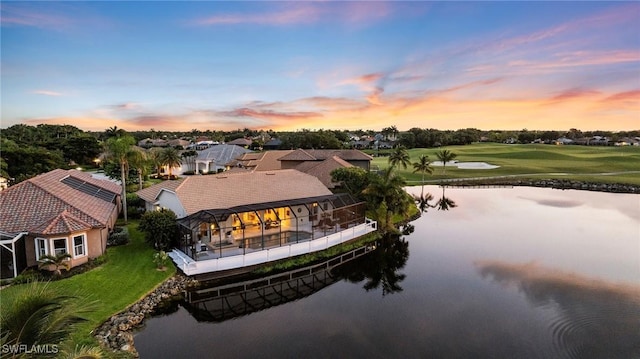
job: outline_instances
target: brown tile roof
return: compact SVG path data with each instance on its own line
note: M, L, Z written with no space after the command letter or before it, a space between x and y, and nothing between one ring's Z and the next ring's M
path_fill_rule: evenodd
M272 150L259 153L248 153L243 156L239 160L241 164L245 167L252 169L256 171L270 171L277 170L281 169L281 163L278 159L293 152L293 150Z
M315 177L295 170L277 170L279 171L223 173L216 175L202 175L192 176L176 181L165 181L138 192L139 196L149 202L155 202L162 189L176 193L181 203L188 215L207 209L225 209L237 206L311 197L331 195L333 193Z
M297 149L291 153L280 158L281 161L320 161L335 156L347 161L354 160L372 160L373 158L361 151L352 149L342 150L335 150L331 149L321 150L311 150Z
M344 168L353 167L353 165L336 156L333 156L321 162L314 161L312 162L304 162L294 168L297 170L311 175L318 178L323 184L329 188L334 188L338 184L332 181L331 172L338 168Z
M63 210L63 212L54 217L52 220L45 220L42 224L31 229L30 232L37 234L47 235L72 233L94 227L92 225L80 219L73 215L67 210Z
M106 191L114 191L114 195L119 195L121 187L113 182L92 178L90 174L85 173L75 170L67 170L57 169L30 179L20 183L0 192L0 230L12 233L27 231L28 232L54 234L67 234L69 229L76 229L82 226L86 229L102 227L107 223L117 205L73 188L61 181L70 176L76 179L95 185Z

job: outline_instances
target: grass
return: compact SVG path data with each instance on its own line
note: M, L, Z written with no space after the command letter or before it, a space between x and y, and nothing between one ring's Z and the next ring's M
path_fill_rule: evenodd
M557 178L604 183L620 183L640 185L640 173L617 173L619 172L640 171L640 148L635 146L612 147L596 146L563 146L536 144L515 145L479 143L465 146L446 146L447 149L457 154L456 160L463 162L484 162L501 167L494 169L459 169L453 166L447 166L443 175L441 167L434 167L433 175L426 175L425 181L437 182L442 179L450 179L505 176L517 176L521 178ZM437 161L436 152L443 148L432 148L428 149L408 149L412 162L417 160L421 154L427 154L431 161ZM400 167L399 172L412 184L420 184L421 174L412 172L412 167L405 170ZM388 165L387 157L379 157L372 160L372 165L384 170Z
M137 230L137 221L129 221L130 244L122 246L108 248L106 253L107 259L106 263L99 267L87 272L66 279L50 282L49 286L60 294L77 296L80 305L90 305L93 310L84 316L88 321L80 325L72 335L72 339L75 344L97 345L97 341L93 337L91 332L103 322L113 315L123 310L146 295L162 282L175 273L175 268L172 263L168 264L166 272L157 271L153 259L154 250L144 242L144 235ZM25 285L16 285L0 290L0 301L4 307L10 304L14 295Z

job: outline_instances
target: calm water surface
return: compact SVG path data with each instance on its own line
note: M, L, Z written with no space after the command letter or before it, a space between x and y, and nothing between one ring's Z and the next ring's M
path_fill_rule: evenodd
M332 271L333 280L321 289L283 303L271 300L272 306L227 320L207 322L201 314L198 321L186 308L194 312L193 306L180 304L173 313L148 320L144 329L135 336L135 345L142 358L243 358L266 357L291 358L524 358L640 358L640 196L636 195L530 188L480 189L445 189L432 186L424 189L433 195L432 206L414 224L414 233L380 245L376 251ZM410 192L420 194L420 188L415 186Z

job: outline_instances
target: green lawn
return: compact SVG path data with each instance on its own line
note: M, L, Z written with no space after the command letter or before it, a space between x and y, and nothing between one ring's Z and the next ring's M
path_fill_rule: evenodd
M101 266L85 273L61 280L50 282L50 287L65 295L74 295L78 297L81 303L92 303L93 310L85 316L88 320L79 327L72 337L77 344L97 344L90 332L114 314L120 312L146 295L167 278L175 274L175 268L172 263L168 265L168 269L164 272L156 270L153 261L154 250L144 242L144 235L137 230L137 221L129 221L129 230L131 242L123 246L108 248L107 253L107 262ZM17 285L0 290L0 300L3 308L10 303L15 292L24 285Z
M504 176L518 176L522 178L559 178L607 183L623 183L640 185L640 173L632 173L608 175L601 174L634 171L640 171L640 147L632 146L617 147L589 146L563 146L536 144L514 145L486 143L463 146L450 146L444 147L458 155L457 160L461 162L485 162L501 167L494 169L460 169L450 166L446 166L446 173L442 175L442 167L434 167L433 175L425 176L426 181L436 181L447 178L466 178ZM412 162L416 161L421 154L428 154L430 161L437 161L435 153L443 148L431 148L429 149L414 149L408 150ZM412 173L412 167L405 170L400 167L400 173L412 184L418 184L421 179L421 175ZM388 166L387 157L378 157L373 160L372 165L382 169Z

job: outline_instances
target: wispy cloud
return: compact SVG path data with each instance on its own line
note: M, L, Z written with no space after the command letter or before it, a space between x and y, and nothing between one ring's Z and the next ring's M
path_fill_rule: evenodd
M51 96L55 97L59 96L63 96L64 94L60 92L48 90L35 90L31 92L33 94L47 96Z
M287 3L262 12L217 14L190 20L188 24L199 26L211 26L224 25L247 24L274 26L305 24L310 24L322 21L337 21L349 24L359 24L382 19L390 15L392 11L390 4L382 2L352 2L346 3L318 2L301 2L299 3Z
M73 21L70 17L45 10L41 8L37 8L23 4L11 3L4 2L0 8L0 11L2 19L1 23L2 27L9 26L23 26L53 29L59 29L68 27Z

